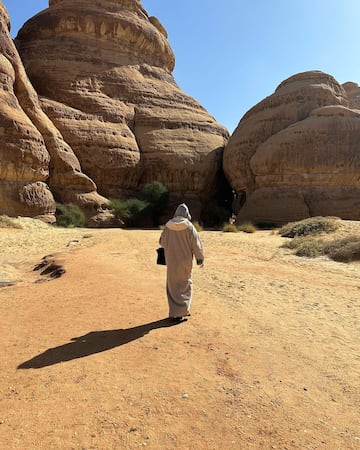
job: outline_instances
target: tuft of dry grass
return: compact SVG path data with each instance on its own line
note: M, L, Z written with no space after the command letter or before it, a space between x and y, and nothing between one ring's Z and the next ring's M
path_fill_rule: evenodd
M324 248L324 252L327 256L335 261L342 262L360 261L360 235L352 235L347 237L329 242Z
M0 215L0 228L10 228L21 229L23 228L21 224L14 219L9 217L5 215Z
M300 257L304 257L313 258L323 255L324 245L325 245L323 241L315 238L311 236L306 236L304 237L297 237L289 241L282 245L283 248L288 248L294 250L295 255Z
M239 231L238 227L234 224L233 224L228 223L223 225L222 230L224 232L232 232L237 233Z
M326 217L318 216L309 218L296 222L292 222L280 228L279 233L282 237L288 237L292 238L300 236L305 236L314 235L322 233L330 233L335 231L339 228L340 224L340 220L335 217Z
M232 232L236 233L240 231L248 233L253 233L257 231L257 229L252 223L248 222L247 222L237 226L237 225L229 223L224 224L222 228L223 233L224 232Z
M203 227L198 223L200 222L195 221L194 220L193 225L195 228L197 232L199 232L203 231Z
M338 262L342 262L346 263L354 261L360 261L360 235L350 235L346 237L329 240L323 240L310 235L311 236L299 236L285 242L281 247L293 250L295 255L301 257L315 258L324 255L333 260Z
M253 233L257 231L257 229L254 224L253 224L250 222L247 222L243 223L238 226L238 230L244 232L249 233Z

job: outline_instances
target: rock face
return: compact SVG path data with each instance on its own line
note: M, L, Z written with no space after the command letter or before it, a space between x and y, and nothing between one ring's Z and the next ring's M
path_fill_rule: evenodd
M224 169L227 177L237 194L235 205L238 213L237 222L247 220L280 224L318 215L333 215L346 219L360 220L360 111L352 108L359 106L359 87L353 83L346 83L343 87L331 76L319 71L312 71L293 76L281 83L273 95L269 96L245 114L229 141L224 152Z
M279 224L316 215L336 215L342 218L360 220L360 87L351 81L341 85L330 75L317 71L301 73L282 82L273 94L252 108L242 119L229 141L227 131L195 100L180 90L172 74L175 58L167 40L167 32L158 19L149 16L138 0L49 0L49 7L28 21L20 31L14 44L9 35L9 18L0 0L0 214L33 216L54 220L55 201L78 204L85 212L91 226L107 226L112 219L108 199L132 196L148 182L159 181L167 186L174 202L187 200L196 219L212 198L228 188L222 176L222 164L227 178L237 195L234 205L239 221L270 222Z
M50 222L54 221L55 204L53 193L59 201L77 203L92 215L96 214L106 200L97 194L94 183L86 176L81 171L79 162L56 128L41 108L38 97L28 79L17 51L9 33L9 19L4 6L0 2L0 96L1 100L0 113L0 214L39 217Z
M148 17L139 0L77 0L50 0L49 7L28 21L19 32L16 43L27 73L41 99L42 107L76 155L85 174L95 182L99 193L109 198L121 198L140 190L145 183L156 180L164 183L175 198L201 200L199 205L206 202L212 194L221 162L223 149L228 139L227 130L216 122L201 105L180 90L173 78L174 56L167 40L167 33L157 18Z
M54 199L46 183L49 175L49 166L50 158L42 136L21 106L15 93L16 85L23 89L29 103L34 105L34 114L38 106L36 95L26 83L26 78L21 69L21 63L9 34L9 19L3 6L0 2L0 25L1 29L0 40L0 97L1 101L0 114L0 206L2 214L15 215L20 214L36 216L53 216L55 209Z
M346 92L349 102L349 107L353 109L360 109L360 88L358 84L353 82L347 82L342 85L342 86Z

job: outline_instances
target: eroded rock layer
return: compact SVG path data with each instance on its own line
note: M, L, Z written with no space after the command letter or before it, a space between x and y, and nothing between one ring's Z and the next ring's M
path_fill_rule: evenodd
M98 195L93 181L83 174L78 160L69 146L41 108L38 97L27 77L21 60L9 33L9 18L3 5L0 1L0 97L1 101L0 114L0 214L39 217L50 222L54 221L55 204L54 194L58 201L78 203L90 216L97 214L106 200Z
M155 180L163 182L174 196L185 198L196 197L205 202L211 194L221 162L223 149L228 137L227 131L198 103L179 89L173 77L174 56L167 40L167 32L157 18L149 18L140 1L92 0L51 0L48 8L29 20L19 32L16 42L27 72L41 99L42 106L79 159L83 171L96 183L99 192L107 197L121 197L139 190L144 184Z
M358 100L358 87L349 82L343 87L331 76L318 71L297 74L281 83L273 95L269 96L245 114L229 141L224 152L224 170L238 197L236 204L239 222L246 220L279 224L318 215L333 215L348 219L360 220L360 111L353 108Z
M9 20L6 10L0 2L0 105L0 138L1 142L0 151L0 213L10 215L24 214L24 215L53 217L55 206L53 197L46 183L49 175L49 165L50 157L41 134L34 125L20 104L15 91L21 83L29 97L29 103L34 102L36 105L36 95L26 83L26 78L19 80L23 73L19 73L21 63L9 34Z

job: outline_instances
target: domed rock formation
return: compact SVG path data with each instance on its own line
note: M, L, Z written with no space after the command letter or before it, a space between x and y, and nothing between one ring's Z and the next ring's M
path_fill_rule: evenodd
M206 203L213 190L220 165L224 146L228 138L227 130L216 122L201 105L180 90L173 78L174 56L166 37L166 31L157 18L149 18L139 0L105 0L95 2L91 0L50 0L49 7L28 21L19 32L16 42L28 75L41 98L42 107L57 127L80 161L82 169L96 184L100 193L107 197L121 198L137 191L146 183L156 180L162 182L175 197L199 199Z
M88 177L81 173L80 164L70 148L64 141L61 135L41 109L37 95L27 77L23 66L14 44L9 34L9 18L3 5L0 1L0 96L1 100L0 113L0 214L39 217L50 222L54 222L55 204L53 192L59 201L76 203L84 207L85 211L89 210L89 215L96 215L102 203L107 201L95 192L95 185Z
M248 220L280 224L317 215L333 215L348 219L360 220L360 111L349 109L349 100L346 90L331 76L319 71L312 71L293 76L281 83L273 95L269 96L245 114L229 141L224 152L224 170L232 186L237 193L238 222Z
M342 86L346 92L349 102L349 107L353 109L360 109L360 88L358 84L353 82L347 82L342 85Z

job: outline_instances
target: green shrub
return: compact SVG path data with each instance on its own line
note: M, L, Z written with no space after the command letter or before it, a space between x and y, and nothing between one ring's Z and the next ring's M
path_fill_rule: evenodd
M122 220L127 220L125 219L129 218L130 214L128 206L126 202L126 200L117 199L113 198L114 199L110 199L110 204L114 214L116 217Z
M148 207L148 203L142 200L135 198L131 198L127 200L113 199L110 200L111 206L114 212L115 216L119 218L124 221L126 225L131 226L136 226L142 218L146 215L146 211Z
M140 199L144 201L147 205L146 209L144 212L146 216L151 217L154 225L158 225L161 215L165 209L167 205L169 200L170 194L167 188L161 182L157 181L152 181L154 182L147 183L141 191L139 195Z
M86 222L85 214L83 212L77 205L71 204L66 204L56 203L56 213L57 225L63 227L84 227Z
M233 224L228 223L223 225L222 230L224 232L235 232L235 233L239 231L238 227L234 224Z
M324 252L327 256L335 261L342 262L360 261L360 236L352 235L341 239L335 240L327 244L324 248Z
M21 229L23 228L20 223L18 223L13 219L5 215L0 215L0 228L12 228Z
M161 182L157 181L152 181L154 182L147 183L141 191L140 194L140 198L151 205L154 208L160 209L164 209L167 205L169 198L169 192L167 188Z
M238 226L238 230L241 231L248 233L253 233L257 231L257 229L252 223L248 222L246 223L241 224Z
M131 198L127 200L126 199L127 210L130 217L135 218L138 216L143 215L148 207L148 203L142 200L135 198Z
M116 217L120 218L126 225L131 227L135 226L139 226L141 222L148 212L148 208L149 204L146 202L137 198L131 198L126 200L112 199L111 201L111 205L114 211Z
M122 220L127 226L139 226L144 224L144 221L148 226L150 221L145 219L150 217L153 224L158 225L159 219L161 215L168 203L169 197L169 193L166 187L161 183L157 181L153 181L153 182L146 184L139 194L139 198L136 197L125 200L117 199L110 199L111 206L116 217Z
M328 233L335 231L339 226L338 219L333 217L323 217L319 216L306 219L296 222L292 222L280 228L279 233L282 237L288 237L292 238L298 236L305 236L319 234L323 232Z

